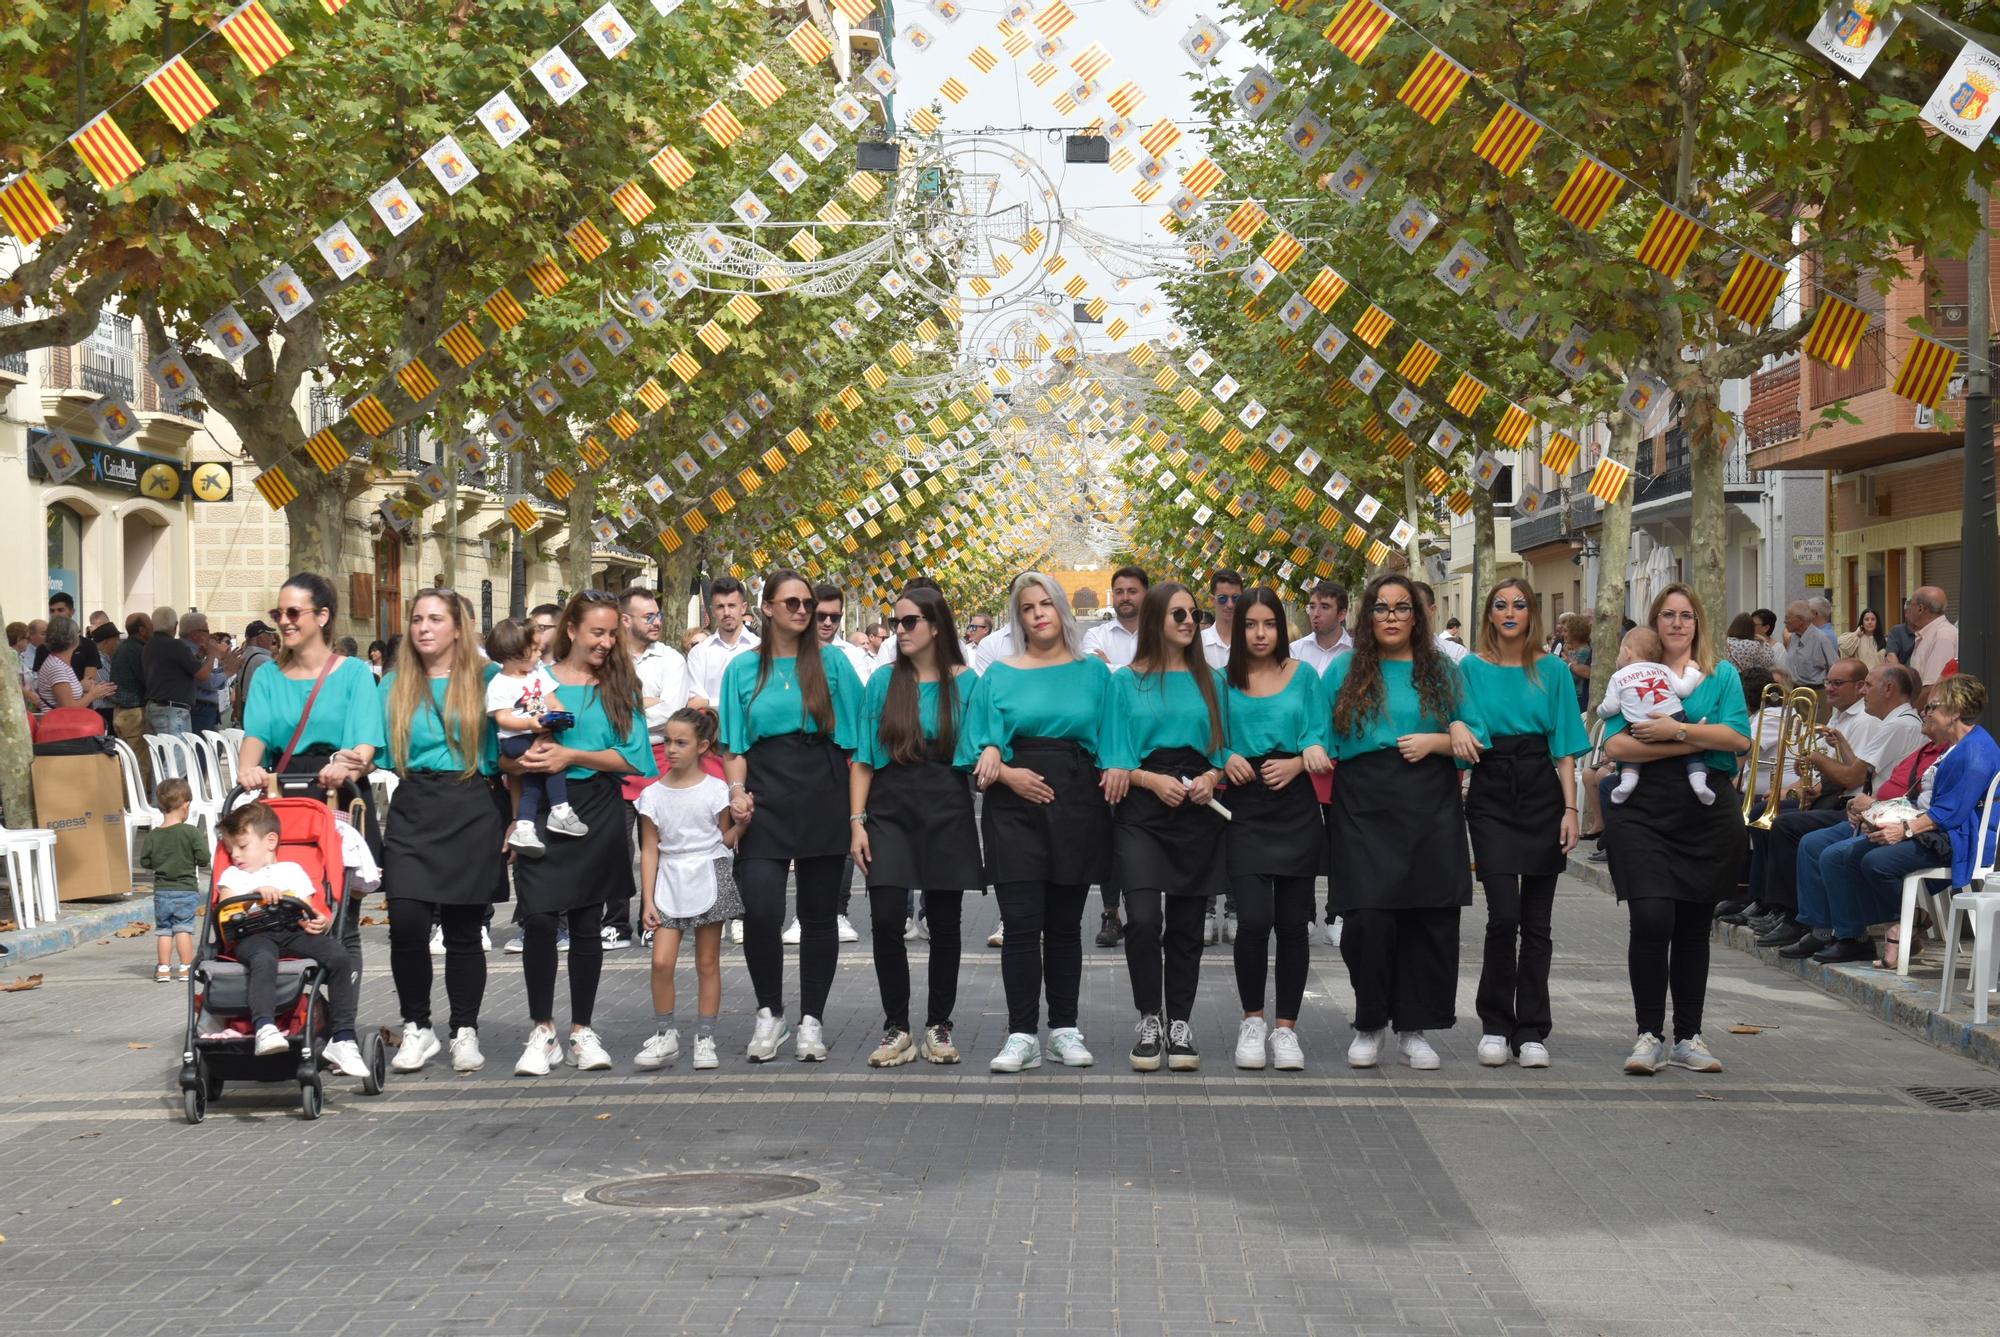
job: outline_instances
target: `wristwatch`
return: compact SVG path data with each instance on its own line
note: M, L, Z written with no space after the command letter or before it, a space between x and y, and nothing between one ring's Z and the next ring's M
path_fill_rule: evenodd
M1685 742L1687 739L1687 729L1684 724L1677 729L1676 742Z
M850 823L861 825L866 823L868 815L864 809L864 811L850 815L849 819Z

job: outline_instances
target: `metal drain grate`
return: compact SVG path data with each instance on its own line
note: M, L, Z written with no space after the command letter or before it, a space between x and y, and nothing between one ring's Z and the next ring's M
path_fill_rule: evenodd
M603 1206L656 1210L680 1210L763 1205L814 1194L822 1187L819 1181L798 1175L722 1172L693 1172L656 1175L609 1181L591 1187L583 1193L583 1200Z
M1968 1087L1947 1087L1917 1086L1903 1088L1903 1093L1927 1107L1950 1112L2000 1112L2000 1087L1990 1086Z

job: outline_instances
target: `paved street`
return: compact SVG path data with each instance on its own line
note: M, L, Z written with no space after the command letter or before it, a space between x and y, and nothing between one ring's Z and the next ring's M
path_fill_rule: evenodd
M1206 1064L1200 1075L1133 1075L1123 954L1088 948L1083 1017L1099 1066L992 1078L983 1065L1005 1031L990 899L971 906L958 1033L968 1064L870 1072L863 1062L878 1023L868 939L844 949L829 1024L833 1063L744 1066L747 988L738 952L726 948L724 1068L639 1075L628 1064L651 1016L639 952L612 955L599 1018L620 1070L527 1082L508 1075L524 1024L517 958L493 954L484 1073L397 1079L374 1101L335 1085L321 1123L300 1121L292 1088L230 1091L200 1128L182 1125L170 1087L185 995L150 983L151 938L105 942L41 962L43 988L0 996L0 1333L370 1334L1012 1332L1383 1334L1991 1334L2000 1304L2000 1117L1927 1110L1902 1087L1996 1085L1993 1072L1939 1052L1733 952L1717 952L1708 1033L1728 1072L1628 1080L1617 1068L1629 1043L1621 913L1604 894L1565 880L1557 912L1555 1068L1488 1072L1473 1063L1477 910L1467 917L1458 1029L1440 1040L1444 1071L1351 1073L1342 1062L1348 994L1336 953L1318 941L1303 1029L1309 1072L1239 1076L1228 1063L1235 1016L1227 949L1209 949L1197 1019ZM663 1213L592 1206L581 1192L614 1176L735 1169L810 1176L816 1194L761 1208ZM381 927L374 927L363 1019L394 1020Z

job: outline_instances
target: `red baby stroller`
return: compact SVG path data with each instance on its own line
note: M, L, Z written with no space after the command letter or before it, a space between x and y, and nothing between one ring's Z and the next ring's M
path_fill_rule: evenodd
M247 971L228 955L220 921L221 902L213 890L190 983L188 1022L179 1078L184 1116L191 1124L203 1121L208 1101L220 1098L226 1081L298 1082L303 1117L316 1120L323 1112L324 1090L319 1054L329 1035L328 1000L317 961L288 958L279 963L276 1023L292 1042L289 1052L256 1056L248 1011ZM322 800L300 797L261 798L278 815L281 826L279 860L300 864L322 890L334 920L327 933L338 935L358 909L359 897L349 896L341 839L334 808ZM379 1032L357 1037L369 1074L361 1080L365 1095L382 1092L387 1074L386 1052ZM226 846L217 845L213 871L217 883L230 865ZM224 810L234 807L238 792L233 790Z

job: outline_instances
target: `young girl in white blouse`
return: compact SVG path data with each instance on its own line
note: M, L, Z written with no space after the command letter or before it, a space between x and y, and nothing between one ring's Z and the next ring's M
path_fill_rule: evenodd
M675 1020L677 959L684 934L694 934L699 1013L693 1043L693 1068L710 1070L719 1066L714 1031L720 1007L720 944L724 925L744 912L733 876L734 850L741 828L732 818L728 785L703 771L702 759L716 744L716 721L710 713L683 707L668 718L663 745L667 772L635 801L640 824L641 887L647 889L643 925L653 931L651 986L657 1026L634 1060L639 1069L657 1069L675 1062L681 1049Z

